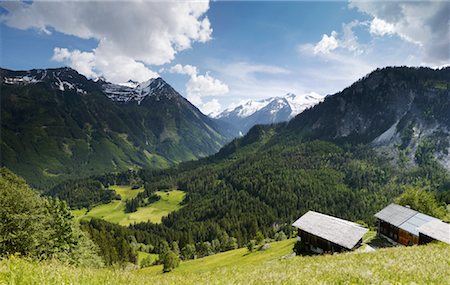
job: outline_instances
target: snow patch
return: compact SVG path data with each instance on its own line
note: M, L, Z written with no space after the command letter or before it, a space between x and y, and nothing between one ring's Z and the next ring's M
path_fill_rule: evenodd
M22 85L35 84L41 82L43 82L45 78L47 78L48 74L47 70L42 70L40 69L33 73L33 77L29 71L27 75L20 76L6 77L2 80L5 84L18 85ZM57 89L61 91L72 90L76 90L77 93L86 94L88 93L74 84L66 81L62 81L58 76L62 73L59 71L53 74L52 82ZM68 78L74 78L69 73Z
M137 101L138 105L148 96L154 95L167 84L161 79L150 79L150 80L137 84L134 82L128 82L124 84L119 84L107 83L103 85L103 90L107 97L114 101L123 102Z
M39 82L41 81L35 78L36 77L24 76L18 77L5 77L4 79L4 83L6 84L17 85L21 85L34 84Z

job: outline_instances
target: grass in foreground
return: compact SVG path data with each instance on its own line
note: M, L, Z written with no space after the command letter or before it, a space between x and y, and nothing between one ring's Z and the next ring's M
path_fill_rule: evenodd
M134 223L150 221L154 223L160 223L163 216L167 216L170 212L175 211L181 208L180 202L184 199L185 192L178 190L174 190L167 192L156 191L156 194L162 198L158 201L153 203L145 207L140 207L136 212L130 213L125 213L125 206L126 200L136 197L138 193L139 193L145 190L141 188L133 190L130 186L111 186L110 188L120 195L122 199L120 200L115 200L107 204L100 205L93 208L88 212L87 209L75 210L71 213L78 219L85 219L96 218L103 219L110 222L126 226Z
M0 262L0 280L7 284L213 284L228 284L232 283L249 284L413 284L450 284L450 246L443 244L432 244L424 246L400 247L384 249L373 252L356 252L333 255L282 258L292 252L293 239L275 243L267 251L250 253L245 249L240 249L196 260L184 262L174 272L165 274L161 273L161 265L139 270L113 269L72 268L53 262L36 263L17 258L11 258Z

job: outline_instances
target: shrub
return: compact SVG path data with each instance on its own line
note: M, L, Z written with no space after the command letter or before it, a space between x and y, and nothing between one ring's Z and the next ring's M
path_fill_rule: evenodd
M185 260L188 259L194 259L195 257L196 249L195 245L189 244L187 244L181 251L181 255Z
M253 251L256 246L256 241L254 240L250 240L247 245L247 249L251 252Z
M275 234L275 240L278 241L282 241L287 239L287 238L286 234L282 231L281 231Z
M257 244L262 244L260 243L264 240L264 236L259 230L256 234L255 239Z
M149 257L146 257L141 261L140 266L141 268L145 268L153 265L155 262L154 258L150 257L152 256L147 256Z
M297 241L294 245L293 250L296 254L297 255L301 255L305 254L310 253L310 251L307 245L302 241Z
M160 255L160 259L163 265L163 271L164 273L172 271L175 268L179 266L180 261L179 257L172 251L170 250Z

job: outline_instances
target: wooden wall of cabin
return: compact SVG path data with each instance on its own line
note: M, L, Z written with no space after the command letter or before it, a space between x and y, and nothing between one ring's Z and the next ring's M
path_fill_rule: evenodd
M379 236L381 234L395 241L395 242L399 242L399 228L398 228L394 226L393 225L381 220L379 220L378 223L378 232Z
M408 232L404 230L400 229L399 230L399 238L398 242L401 244L406 245L404 246L417 245L419 242L419 237Z

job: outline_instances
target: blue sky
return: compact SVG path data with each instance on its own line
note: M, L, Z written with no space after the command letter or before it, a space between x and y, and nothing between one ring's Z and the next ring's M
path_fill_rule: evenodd
M27 3L1 2L1 67L13 69L47 68L68 65L89 77L104 76L110 81L118 83L131 79L141 81L160 75L205 113L216 112L250 99L255 100L284 95L290 91L299 95L314 92L325 96L339 91L377 67L392 65L404 65L441 67L449 64L449 35L448 2L311 2L292 1L288 2L150 2L98 2L32 2Z

